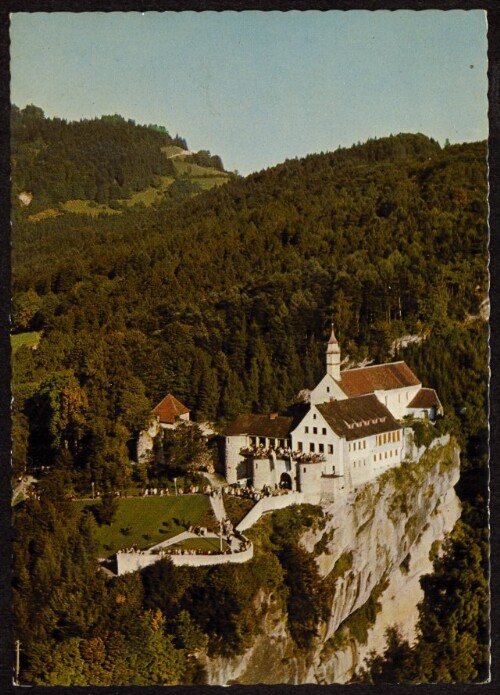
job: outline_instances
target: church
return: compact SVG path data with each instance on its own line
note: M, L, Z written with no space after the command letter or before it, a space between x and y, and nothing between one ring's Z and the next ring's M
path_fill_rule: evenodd
M412 430L402 422L406 416L433 422L443 410L435 390L424 387L405 361L341 370L341 352L333 326L326 350L326 374L311 392L309 403L300 405L288 415L272 414L249 414L237 416L224 430L225 456L225 475L229 484L250 482L256 489L280 487L304 493L306 499L312 503L332 501L376 477L387 469L400 465L406 455L406 443L411 440Z

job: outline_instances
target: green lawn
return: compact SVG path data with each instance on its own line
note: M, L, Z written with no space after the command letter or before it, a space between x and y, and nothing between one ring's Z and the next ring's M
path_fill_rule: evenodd
M191 539L187 539L184 541L168 547L183 549L193 549L205 552L210 550L220 552L220 540L215 538L195 538ZM223 539L222 544L222 548L223 552L230 547L228 545Z
M114 523L110 526L103 525L97 528L97 539L99 543L99 554L103 556L109 556L119 549L136 545L141 549L146 548L172 537L186 530L191 525L197 525L203 517L212 512L209 498L204 495L173 496L125 498L120 499L118 511ZM82 501L76 501L82 508L100 502Z
M34 332L27 332L16 334L11 335L11 349L14 354L20 347L25 346L31 348L37 346L41 336L41 332L32 331Z

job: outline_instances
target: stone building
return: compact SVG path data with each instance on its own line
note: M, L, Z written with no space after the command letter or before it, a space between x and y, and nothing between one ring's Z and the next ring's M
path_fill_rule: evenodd
M280 487L304 493L308 502L330 501L377 476L389 468L399 466L405 455L405 416L433 421L443 411L435 390L423 388L420 381L404 361L347 370L340 370L341 352L333 327L326 351L326 374L311 393L310 402L286 415L274 413L267 415L239 415L223 432L225 447L225 474L229 484L251 482L255 488Z

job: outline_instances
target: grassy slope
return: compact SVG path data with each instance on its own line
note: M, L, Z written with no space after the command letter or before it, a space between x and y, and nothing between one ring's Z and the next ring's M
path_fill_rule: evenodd
M219 553L220 551L220 540L215 538L191 538L171 546L172 548L201 550L206 552L210 550ZM222 550L225 551L229 546L223 539L222 546Z
M31 348L37 346L41 336L41 332L32 331L34 332L27 332L11 335L11 348L13 353L17 351L20 347L25 346Z
M205 514L211 511L209 497L202 495L135 498L124 498L119 500L119 507L114 523L110 526L103 525L97 528L97 539L99 543L99 554L106 556L115 552L119 549L136 545L140 548L146 548L172 537L186 530L186 526L198 524ZM84 507L100 503L85 501L78 501L74 503ZM128 533L123 533L122 529L130 529Z

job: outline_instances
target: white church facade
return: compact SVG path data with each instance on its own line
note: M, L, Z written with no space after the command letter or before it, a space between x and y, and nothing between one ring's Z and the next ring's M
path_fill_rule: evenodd
M332 501L358 486L371 480L389 468L399 466L405 457L405 441L412 431L402 423L405 416L433 421L443 411L435 390L424 387L404 361L347 370L340 370L341 352L333 327L326 351L326 374L310 394L310 403L297 407L290 415L241 415L228 425L223 433L225 440L225 475L229 484L250 481L255 489L282 487L302 492L309 502Z

